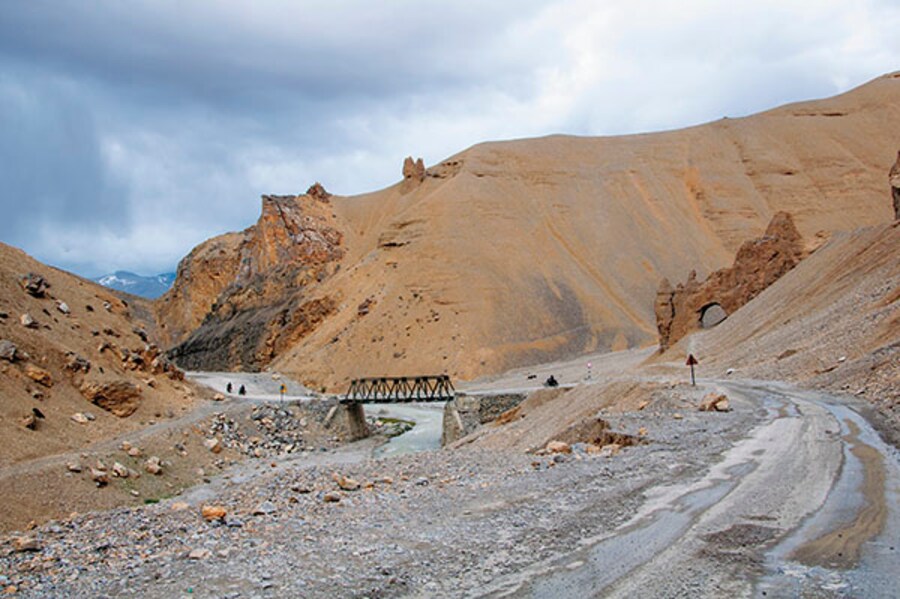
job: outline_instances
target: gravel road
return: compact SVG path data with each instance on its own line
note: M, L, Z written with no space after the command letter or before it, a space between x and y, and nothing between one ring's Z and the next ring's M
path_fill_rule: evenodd
M188 494L154 505L87 515L47 524L27 534L41 547L37 552L16 551L12 540L0 543L0 580L26 596L372 597L589 596L895 596L891 580L900 567L900 554L892 543L898 538L898 459L854 409L831 398L769 383L721 382L710 389L727 389L734 410L725 414L696 412L607 415L614 429L632 433L646 426L649 443L625 448L613 458L582 455L539 456L468 448L425 452L375 459L351 446L337 452L295 458L249 475L225 475ZM224 522L206 523L199 514L201 504L219 503L229 512ZM360 490L342 492L331 477L335 471L361 482ZM325 502L328 493L340 501Z

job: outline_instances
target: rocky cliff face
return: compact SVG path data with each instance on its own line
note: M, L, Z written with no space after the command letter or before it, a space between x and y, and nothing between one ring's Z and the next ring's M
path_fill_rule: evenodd
M307 291L335 273L344 254L341 233L331 210L330 195L318 183L302 196L263 196L261 216L256 224L242 232L218 237L199 246L179 265L177 283L158 305L159 318L174 347L169 354L187 368L213 370L235 368L254 370L262 367L288 345L301 339L335 308L335 299L328 297L313 297Z
M745 242L740 248L732 266L715 271L703 282L699 282L695 271L691 271L687 281L673 289L667 278L662 280L656 297L655 310L661 353L693 330L713 327L752 299L794 267L803 258L803 246L802 239L789 213L779 211L773 218L762 237Z
M892 190L893 207L895 220L900 220L900 152L898 152L898 157L889 174L889 178Z

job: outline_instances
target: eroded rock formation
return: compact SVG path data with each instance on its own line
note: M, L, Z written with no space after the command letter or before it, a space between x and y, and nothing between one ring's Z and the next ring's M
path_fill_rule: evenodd
M420 182L424 180L426 175L426 171L423 160L421 157L414 161L412 157L408 156L404 160L402 173L405 180L412 180Z
M900 220L900 152L898 152L898 157L890 171L889 178L892 190L893 205L895 220Z
M165 323L169 341L174 347L170 355L187 368L222 369L241 367L247 369L261 368L283 348L307 334L336 307L335 300L327 297L308 297L305 290L329 277L344 254L343 239L330 205L330 196L319 183L302 196L262 196L262 214L256 224L240 233L228 234L201 244L180 264L175 285L158 303L160 322Z
M696 271L691 271L687 281L673 289L669 280L663 279L657 293L655 309L660 349L663 352L691 331L715 325L749 301L795 266L803 257L802 239L789 212L780 212L775 214L762 237L745 242L738 251L733 266L713 272L702 282L698 282Z

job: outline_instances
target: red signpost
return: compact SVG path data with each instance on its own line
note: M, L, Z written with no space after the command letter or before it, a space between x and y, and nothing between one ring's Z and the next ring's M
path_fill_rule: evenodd
M694 366L699 363L693 355L694 354L689 354L686 363L691 369L691 377L692 385L695 386L696 384L695 379L695 375Z

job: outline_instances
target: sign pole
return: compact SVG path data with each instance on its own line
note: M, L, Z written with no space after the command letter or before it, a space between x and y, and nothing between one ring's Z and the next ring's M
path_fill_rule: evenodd
M690 368L691 372L691 382L692 386L696 386L695 373L694 366L699 363L693 355L694 354L689 354L686 363Z

